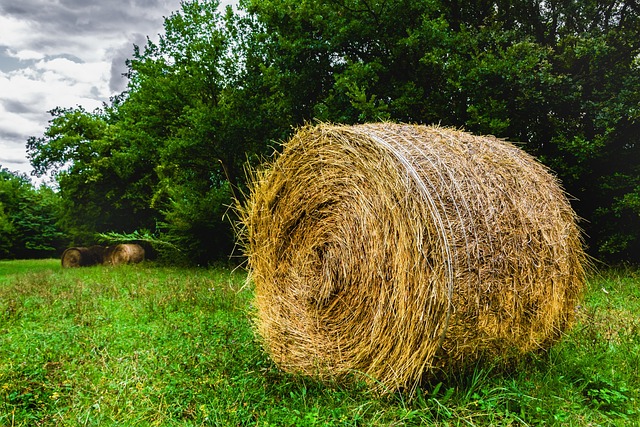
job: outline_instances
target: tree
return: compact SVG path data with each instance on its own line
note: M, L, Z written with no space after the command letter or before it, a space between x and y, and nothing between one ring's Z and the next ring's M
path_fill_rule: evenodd
M30 160L36 174L40 175L48 171L57 179L63 209L61 225L76 244L92 244L96 232L115 231L130 232L138 228L150 227L155 223L154 212L150 207L151 190L146 185L152 178L146 163L119 124L114 123L109 111L105 112L98 110L90 113L79 107L75 109L58 108L51 111L52 118L44 136L40 138L30 137L27 144Z
M161 232L164 238L183 247L197 263L206 263L229 252L232 243L227 206L243 194L245 163L256 165L301 124L318 120L346 123L387 120L462 127L475 133L492 134L517 142L557 172L568 192L577 198L573 205L584 219L592 254L614 261L622 259L640 261L639 169L640 107L640 8L631 0L582 1L564 0L484 0L476 3L453 0L305 0L242 0L242 15L220 10L216 0L189 0L165 20L165 31L158 42L136 47L128 66L129 87L101 111L89 113L81 109L56 109L44 137L28 140L32 162L37 171L57 170L66 228L87 239L95 231L129 231L142 228Z
M263 66L278 78L279 87L297 108L292 108L294 125L316 118L347 123L384 119L424 123L438 123L465 128L476 133L492 134L518 142L557 172L569 192L578 198L573 205L584 219L592 254L612 260L633 258L639 262L640 219L637 214L639 113L639 9L633 1L496 1L466 2L437 0L413 2L401 1L344 0L299 2L290 0L248 0L243 4L261 25L268 54Z
M255 162L290 130L288 104L282 100L273 75L265 72L259 59L266 57L251 28L252 21L235 16L228 8L224 14L218 10L218 1L195 1L182 2L181 9L165 19L165 32L157 44L148 42L143 49L136 49L129 65L129 88L117 109L122 126L144 136L147 143L139 151L149 151L157 162L155 168L158 180L151 203L163 214L158 224L164 238L183 248L196 263L203 264L228 257L232 250L234 239L231 225L234 213L231 207L234 197L242 197L245 162Z
M63 236L57 225L59 197L50 188L43 186L36 190L25 175L12 172L2 167L0 171L0 258L37 258L49 256L54 256L64 243Z
M228 181L237 186L244 154L242 141L232 140L235 119L228 114L227 89L235 74L235 64L224 19L217 10L218 2L190 1L182 4L180 9L165 20L165 32L157 44L149 42L143 49L137 48L129 65L130 85L117 110L122 127L139 136L139 151L148 153L155 161L154 169L157 180L150 203L162 214L158 224L164 238L183 248L194 262L206 263L230 253L233 238L229 226L223 219L224 207L231 204L231 188Z

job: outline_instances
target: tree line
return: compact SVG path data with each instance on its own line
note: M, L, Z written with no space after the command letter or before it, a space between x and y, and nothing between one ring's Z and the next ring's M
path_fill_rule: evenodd
M640 261L640 9L634 0L483 0L469 3L456 0L241 0L239 10L219 10L216 0L187 0L166 20L159 42L136 46L127 64L128 88L98 110L56 107L44 134L26 141L33 172L55 176L58 191L37 190L44 210L53 209L56 229L48 245L53 248L61 235L74 244L90 243L99 232L146 232L179 249L195 263L205 264L228 258L233 251L233 200L246 194L245 170L269 158L298 125L317 120L348 124L384 120L453 126L479 134L492 134L518 143L557 173L583 222L589 252L609 262ZM5 227L9 203L5 189L0 194L0 227ZM48 214L41 220L51 225Z

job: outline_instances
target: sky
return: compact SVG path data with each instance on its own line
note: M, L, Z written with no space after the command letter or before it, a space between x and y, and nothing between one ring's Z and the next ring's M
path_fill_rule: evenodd
M48 112L56 107L84 107L88 112L98 108L112 96L122 92L128 82L122 75L126 70L125 60L132 55L134 43L143 47L147 36L156 42L163 29L164 18L180 8L180 0L0 0L0 167L29 175L32 169L26 156L26 142L29 136L42 137L51 116ZM237 4L237 0L222 0L220 5Z

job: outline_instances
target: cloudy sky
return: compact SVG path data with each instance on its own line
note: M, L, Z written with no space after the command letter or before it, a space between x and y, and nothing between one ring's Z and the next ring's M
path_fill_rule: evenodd
M0 166L15 171L30 173L31 167L26 157L25 144L28 136L42 136L50 116L47 112L56 107L75 107L80 105L91 111L125 88L126 80L121 74L126 71L125 61L133 52L133 44L144 45L147 35L154 41L163 30L163 18L180 8L180 0L0 0ZM238 1L221 1L223 5Z

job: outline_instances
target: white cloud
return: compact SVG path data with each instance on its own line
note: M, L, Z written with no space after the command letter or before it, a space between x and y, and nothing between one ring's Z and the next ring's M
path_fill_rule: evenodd
M11 49L7 49L6 52L9 57L17 58L21 61L34 60L39 60L44 58L45 56L43 53L32 50L27 49L16 51L12 51Z
M111 93L109 88L110 62L79 63L63 58L56 58L51 60L41 60L31 67L0 74L0 152L0 164L10 169L28 173L32 169L27 161L25 144L28 137L42 135L50 118L48 111L56 107L74 107L80 105L90 111L101 106L103 101L107 101Z
M93 87L98 87L101 89L99 93L101 97L105 98L110 95L107 84L110 74L110 62L106 61L86 63L78 63L65 58L56 58L51 60L42 60L35 64L34 69L40 75L40 79L49 85L62 85L67 90L71 89L72 92L81 93L86 89L85 85L89 85Z
M125 88L126 80L120 76L126 71L125 60L133 53L133 44L143 45L147 34L154 41L163 30L164 18L180 8L180 0L22 0L14 2L0 0L0 166L27 173L31 170L26 158L25 144L29 136L42 136L51 117L47 112L56 107L71 107L82 106L89 111L99 107L111 97ZM222 0L221 5L237 4L237 0Z
M111 94L108 87L108 82L110 70L110 63L106 62L88 63L78 63L62 58L38 61L33 67L0 74L0 103L9 101L13 103L19 103L32 111L39 111L43 113L58 106L67 106L72 107L79 104L83 105L88 104L92 107L99 106L102 101L106 101Z
M13 51L28 50L33 43L39 36L39 27L38 23L12 17L0 14L0 39L3 45L11 46Z

